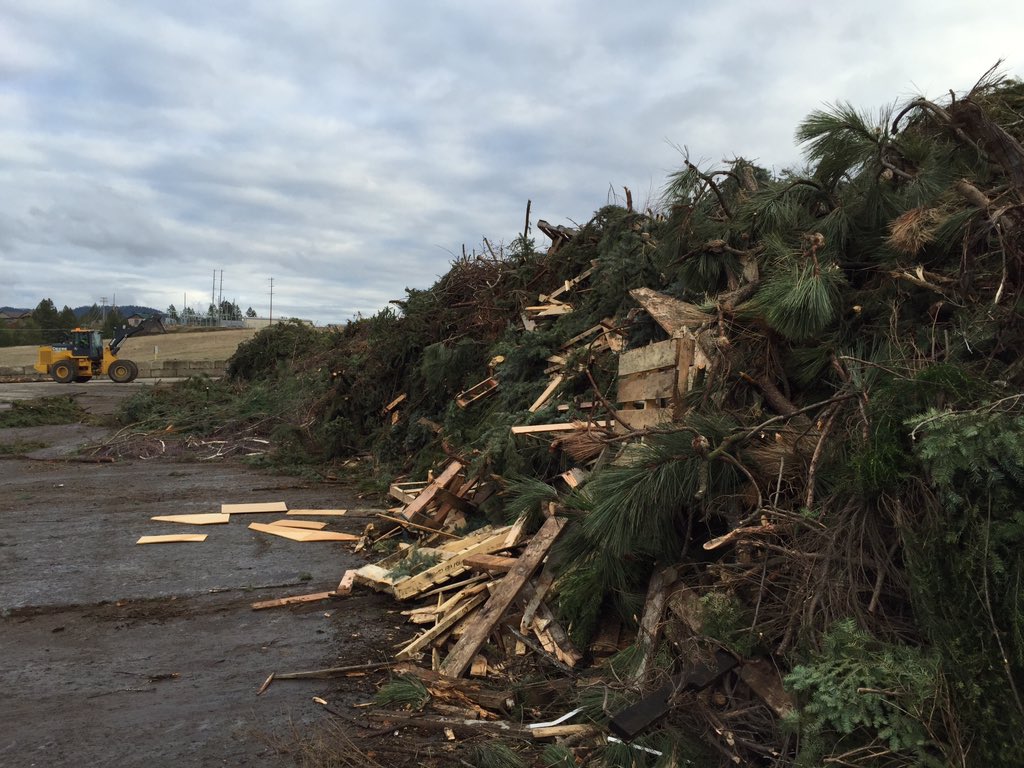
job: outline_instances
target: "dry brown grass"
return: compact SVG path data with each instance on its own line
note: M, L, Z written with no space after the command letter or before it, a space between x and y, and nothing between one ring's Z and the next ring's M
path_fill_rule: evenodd
M226 361L235 351L240 343L252 338L257 331L253 329L230 329L192 332L178 332L130 338L124 343L119 352L119 357L140 361L148 360ZM33 366L37 357L37 346L0 347L0 367Z

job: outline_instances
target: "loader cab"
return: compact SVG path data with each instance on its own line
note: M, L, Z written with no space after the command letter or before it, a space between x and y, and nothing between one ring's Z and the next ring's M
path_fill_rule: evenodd
M97 361L103 358L103 344L101 331L76 328L71 333L71 346L72 354L77 357L88 357L92 360Z

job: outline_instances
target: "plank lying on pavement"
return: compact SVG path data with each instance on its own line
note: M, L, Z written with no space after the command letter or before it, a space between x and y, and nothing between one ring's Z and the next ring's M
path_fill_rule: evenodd
M319 601L331 598L336 596L334 591L321 592L268 600L255 602L250 605L253 610L259 610L296 604Z
M248 527L252 530L267 533L302 542L315 541L358 541L360 536L346 533L289 528L284 526L280 526L256 523L251 523Z
M179 542L202 542L206 540L208 534L172 534L168 535L157 535L143 536L138 539L136 544L178 543Z
M347 509L291 509L287 511L287 515L292 516L341 516L347 513Z
M288 511L287 506L285 502L265 502L261 503L243 503L221 504L221 512L228 514L240 514L261 513L278 512L283 513Z
M274 520L270 525L273 525L301 529L322 530L328 523L319 521L300 520L290 519Z
M149 519L161 522L168 522L197 525L218 524L228 523L230 519L230 515L221 513L200 513L196 514L167 515L159 516L154 516Z

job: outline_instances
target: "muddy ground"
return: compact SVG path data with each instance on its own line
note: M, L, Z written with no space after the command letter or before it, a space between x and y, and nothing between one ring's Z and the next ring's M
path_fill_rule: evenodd
M376 685L371 678L342 681L279 681L258 697L255 693L269 673L380 661L408 634L392 601L362 590L342 600L261 611L249 609L254 600L333 589L345 569L364 563L348 543L299 543L250 531L247 522L277 519L274 515L239 516L226 525L195 527L150 521L152 515L217 511L221 502L284 501L294 508L347 508L357 513L333 519L327 529L359 533L373 512L348 489L258 472L240 463L124 459L108 465L76 462L75 447L102 437L103 427L66 426L0 431L0 450L14 443L32 448L25 456L0 455L0 647L4 648L0 676L5 726L0 733L0 766L296 766L296 745L321 730L333 717L311 698L322 695L338 707L369 700ZM109 413L135 386L90 382L79 402L95 413ZM136 546L140 535L184 532L209 533L206 542ZM53 384L0 385L0 401L49 394Z

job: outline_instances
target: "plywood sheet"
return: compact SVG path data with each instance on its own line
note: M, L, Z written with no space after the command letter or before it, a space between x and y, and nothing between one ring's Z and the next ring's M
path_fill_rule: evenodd
M143 536L138 539L136 544L150 544L167 543L190 542L202 542L206 540L208 534L171 534L169 535L157 535Z
M328 523L320 521L315 521L292 519L281 519L272 522L271 525L301 529L322 530Z
M167 515L159 516L154 516L149 519L161 522L169 522L196 525L221 524L229 523L230 515L221 513L200 513L196 514Z
M287 506L285 502L265 502L261 503L247 503L221 504L221 512L227 514L243 514L276 512L281 513L287 512Z

